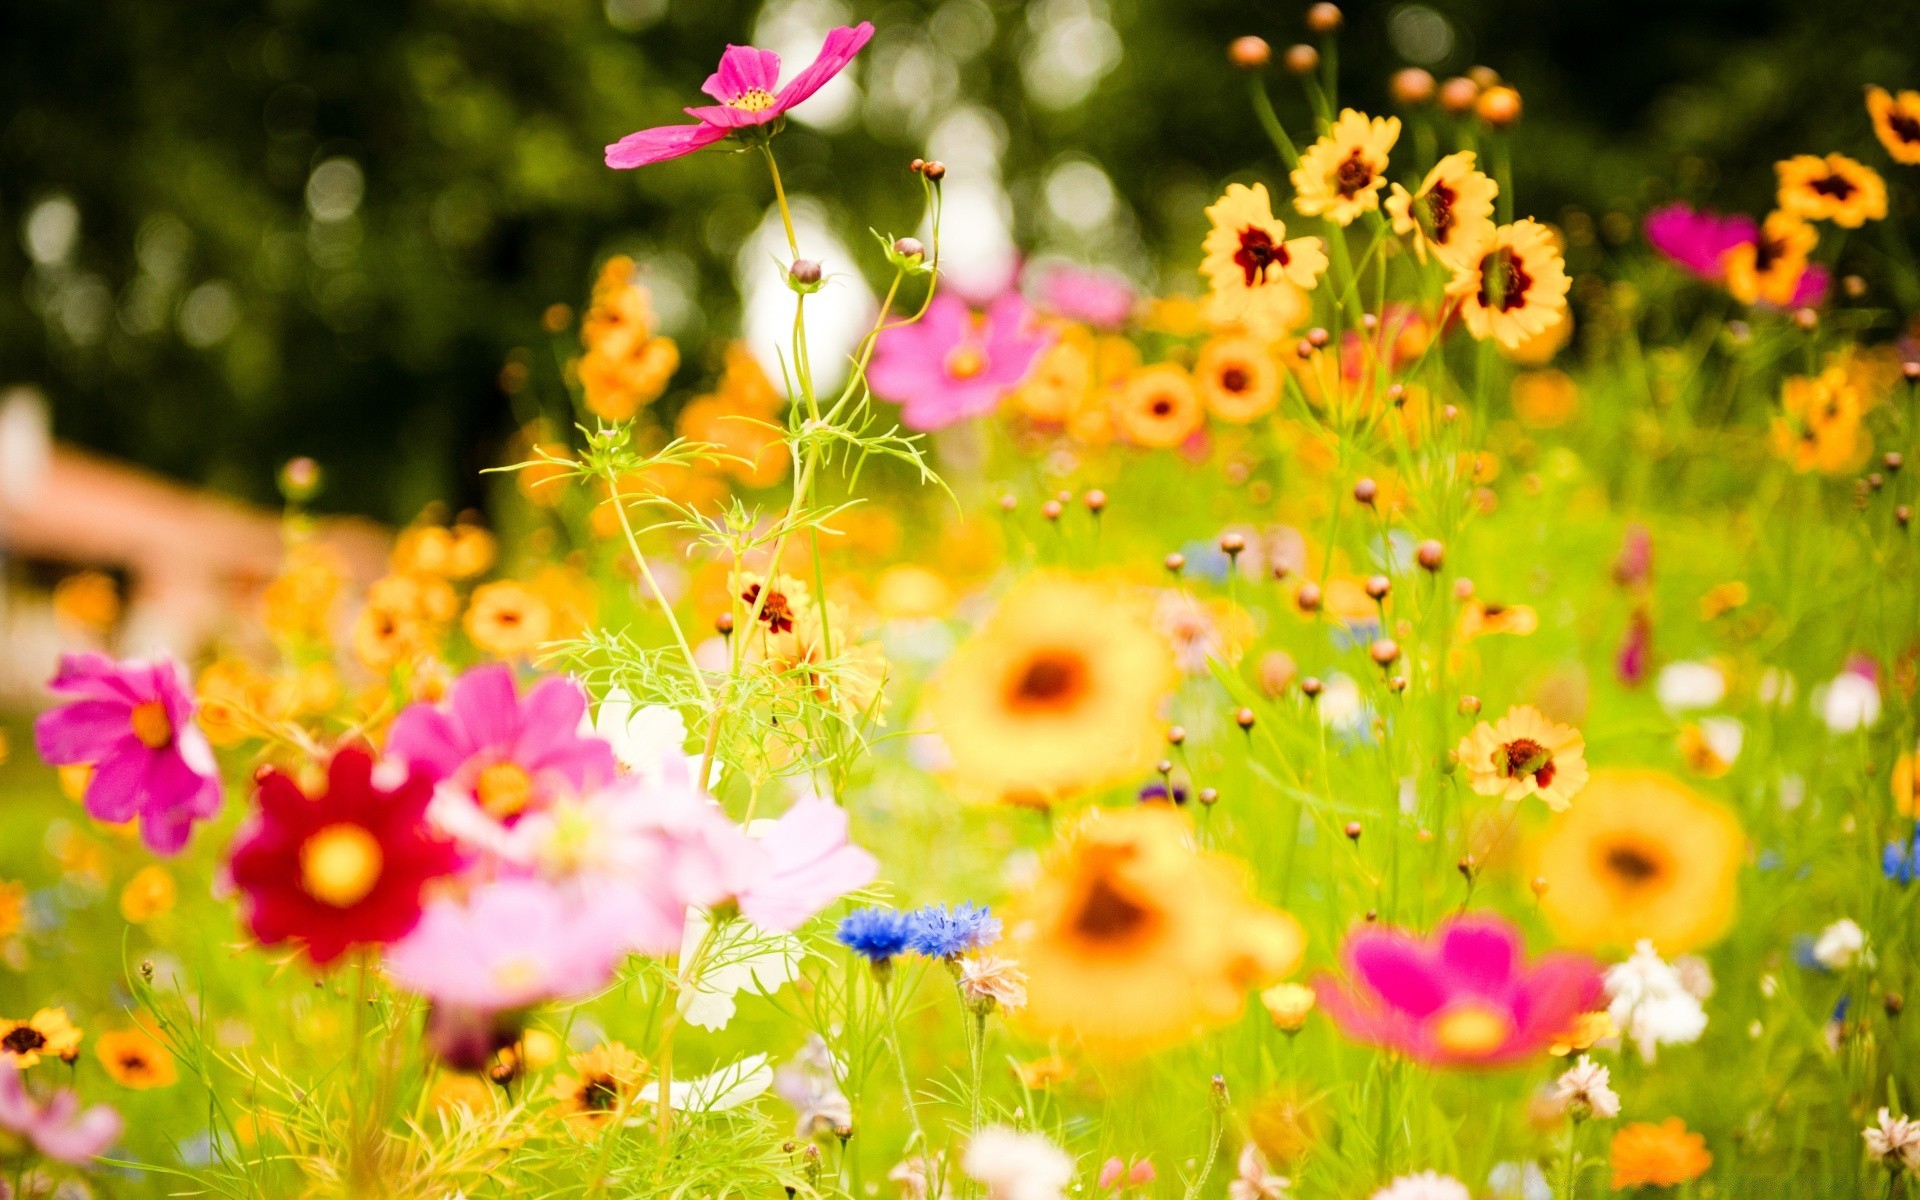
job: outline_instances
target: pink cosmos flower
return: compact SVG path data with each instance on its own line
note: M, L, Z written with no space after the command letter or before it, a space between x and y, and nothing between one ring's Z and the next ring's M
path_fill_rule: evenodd
M124 1125L121 1116L109 1105L97 1105L82 1111L75 1091L59 1088L43 1106L28 1093L19 1069L11 1063L0 1063L0 1126L29 1140L42 1155L65 1163L82 1165L106 1152L119 1139Z
M637 168L690 154L735 132L768 125L811 96L844 69L873 35L873 26L865 21L856 26L832 29L816 59L782 88L778 86L781 61L776 52L729 44L716 70L701 89L720 104L685 109L698 124L657 127L632 133L606 148L605 163L615 169Z
M387 746L389 754L432 775L438 784L429 816L445 833L468 845L502 857L512 854L511 828L524 816L548 808L558 797L581 794L612 781L616 768L613 750L606 741L579 733L588 702L577 682L558 676L544 678L522 696L517 692L511 667L489 663L466 672L452 685L447 708L418 703L404 710L395 721Z
M944 294L935 297L921 322L890 328L880 339L867 377L875 394L903 405L903 423L919 431L938 430L961 420L990 414L1002 399L1023 381L1052 339L1050 334L1032 331L1032 311L1017 292L1006 292L977 318L959 298Z
M588 995L606 984L632 944L635 921L643 918L636 893L618 886L568 887L532 878L502 878L476 886L465 897L443 896L429 902L414 930L387 950L386 970L400 985L451 1008L485 1012L514 1010L549 1000Z
M1791 307L1818 307L1825 302L1830 288L1831 272L1824 263L1809 263L1801 274L1789 303Z
M1758 228L1754 220L1745 214L1719 214L1706 209L1696 210L1683 203L1674 203L1653 211L1645 218L1644 229L1649 243L1666 258L1702 280L1717 282L1722 278L1722 255L1735 246L1756 241Z
M839 805L816 794L806 793L777 821L753 823L763 862L737 896L742 915L756 926L771 932L792 932L835 900L872 882L878 875L877 858L849 841L847 813Z
M1426 940L1401 930L1365 927L1350 935L1342 952L1350 981L1345 986L1325 976L1315 982L1320 1004L1347 1036L1363 1043L1397 1051L1423 1063L1451 1066L1488 1067L1510 1064L1542 1052L1584 1012L1593 1008L1605 991L1602 976L1595 962L1582 955L1551 954L1527 965L1520 933L1510 922L1493 915L1453 917Z
M53 765L89 765L94 769L84 799L89 814L104 821L123 822L139 816L143 839L157 853L172 855L186 847L193 821L212 817L220 808L223 792L210 744L192 721L195 705L184 669L173 658L116 662L100 654L65 654L48 689L71 700L37 718L34 737L42 759Z
M1125 324L1132 311L1135 297L1134 290L1125 277L1109 270L1082 267L1069 263L1057 262L1045 267L1038 288L1041 306L1055 315L1103 329L1116 329Z

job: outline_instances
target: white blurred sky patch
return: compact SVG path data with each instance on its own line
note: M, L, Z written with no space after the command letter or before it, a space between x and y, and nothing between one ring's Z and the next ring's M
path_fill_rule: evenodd
M806 303L807 344L817 394L837 389L847 378L850 353L873 324L878 302L856 266L852 251L834 235L818 204L807 196L790 198L801 255L821 263L827 284ZM791 348L796 297L782 275L791 257L778 208L771 207L740 252L736 264L739 287L745 299L744 325L747 345L775 381L791 378Z

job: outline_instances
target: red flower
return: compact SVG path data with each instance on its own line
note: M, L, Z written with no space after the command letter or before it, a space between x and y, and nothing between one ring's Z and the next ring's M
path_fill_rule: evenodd
M456 848L430 831L424 815L434 787L428 774L415 770L391 789L375 780L373 758L363 749L342 749L331 760L325 792L309 797L291 777L277 770L264 771L258 782L258 810L238 832L230 863L232 879L246 897L246 920L263 945L298 939L315 965L330 963L355 945L390 943L411 931L420 919L424 885L450 873L458 862Z

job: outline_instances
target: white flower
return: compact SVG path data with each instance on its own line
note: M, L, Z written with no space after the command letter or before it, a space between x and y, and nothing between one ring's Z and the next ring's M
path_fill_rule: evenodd
M888 1173L888 1179L898 1186L902 1200L933 1200L931 1182L938 1179L941 1186L937 1200L947 1200L951 1194L948 1188L943 1154L935 1154L930 1159L921 1155L914 1155L895 1165Z
M996 1125L980 1129L969 1141L962 1164L966 1174L986 1187L989 1200L1063 1200L1065 1189L1073 1177L1074 1160L1043 1136Z
M1862 1134L1869 1153L1874 1159L1893 1169L1920 1170L1920 1125L1903 1115L1894 1117L1886 1106L1878 1110L1876 1125L1866 1128Z
M774 1073L768 1061L768 1055L762 1053L749 1056L715 1072L689 1080L672 1082L669 1089L669 1103L674 1110L696 1112L720 1112L743 1106L766 1092L772 1084ZM657 1104L659 1087L657 1082L645 1085L638 1094L639 1099L649 1104ZM626 1123L631 1126L650 1124L652 1117L634 1117Z
M1228 1183L1228 1200L1285 1200L1291 1185L1286 1177L1269 1172L1267 1162L1256 1144L1248 1141L1239 1156L1236 1177Z
M1824 721L1832 732L1844 734L1875 725L1881 715L1881 697L1876 683L1864 673L1848 670L1841 673L1828 684L1818 701Z
M1688 990L1680 973L1660 958L1649 941L1640 941L1632 957L1607 969L1605 980L1610 1001L1608 1011L1622 1034L1636 1044L1644 1061L1653 1062L1658 1045L1688 1044L1697 1040L1703 1033L1708 1019L1698 998Z
M1353 679L1343 674L1335 674L1326 681L1325 689L1315 703L1322 723L1344 734L1351 735L1361 732L1368 725L1369 709L1358 685Z
M961 959L961 988L968 1001L978 1005L989 1001L1003 1011L1012 1012L1024 1007L1027 1000L1026 975L1014 960L985 954L977 954Z
M1398 1177L1372 1195L1372 1200L1471 1200L1471 1194L1464 1184L1455 1179L1430 1170L1416 1175Z
M1554 1200L1554 1193L1538 1165L1531 1161L1524 1163L1509 1161L1496 1164L1489 1174L1489 1184L1494 1200Z
M1694 661L1683 661L1670 664L1661 670L1656 681L1656 694L1662 706L1672 713L1715 707L1725 698L1727 681L1719 668L1709 663Z
M773 1088L777 1095L797 1110L796 1131L798 1137L811 1138L823 1132L851 1125L853 1116L850 1102L839 1087L838 1080L843 1071L824 1039L816 1033L811 1035L796 1056L776 1070Z
M1619 1114L1619 1096L1610 1088L1610 1074L1607 1067L1594 1063L1588 1056L1582 1055L1576 1063L1559 1077L1554 1086L1553 1095L1556 1102L1578 1119L1592 1118L1611 1119Z
M1716 985L1710 966L1705 959L1697 955L1684 955L1675 959L1672 965L1684 989L1698 1000L1704 1002L1714 994Z
M764 932L744 921L729 921L714 937L714 943L702 950L711 922L706 910L688 909L679 961L693 962L697 953L703 965L692 986L681 989L677 1007L690 1024L712 1031L724 1030L736 1013L735 995L744 990L766 996L799 979L806 948L794 935Z
M1814 942L1812 953L1817 962L1832 971L1845 971L1861 961L1866 949L1866 935L1859 925L1850 918L1842 918L1823 929Z
M589 732L610 744L621 768L650 784L659 784L670 772L690 779L698 773L697 757L686 754L687 730L681 712L666 705L650 705L636 709L631 694L616 686L602 699ZM720 764L716 761L710 784L718 779Z

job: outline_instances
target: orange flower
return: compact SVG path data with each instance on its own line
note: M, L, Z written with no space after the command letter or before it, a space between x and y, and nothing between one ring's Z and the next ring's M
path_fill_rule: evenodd
M1887 152L1895 161L1910 165L1920 164L1920 91L1904 90L1893 96L1885 88L1874 86L1867 90L1867 106L1876 135Z
M1194 374L1210 413L1221 420L1236 424L1247 424L1270 412L1278 402L1282 383L1282 375L1270 352L1261 342L1245 337L1220 337L1208 341L1202 348Z
M680 364L677 345L669 338L655 336L649 294L635 279L635 263L623 255L607 261L594 287L592 305L582 324L582 340L587 353L573 365L589 411L611 422L629 419L642 407L657 399Z
M475 589L464 622L464 628L476 647L498 658L514 658L528 655L551 637L552 611L546 601L527 586L514 581L498 581Z
M110 1077L123 1087L140 1090L170 1086L178 1079L173 1057L166 1047L141 1029L133 1028L104 1033L96 1040L96 1055Z
M1199 394L1187 372L1177 364L1161 363L1138 372L1123 387L1113 415L1121 435L1135 444L1148 447L1165 448L1181 445L1204 425L1205 412Z
M1615 1133L1611 1145L1612 1187L1616 1190L1645 1185L1673 1186L1699 1178L1712 1164L1713 1156L1707 1149L1702 1135L1688 1131L1683 1121L1675 1116L1659 1124L1643 1122L1626 1125Z

